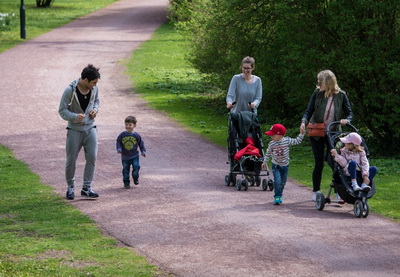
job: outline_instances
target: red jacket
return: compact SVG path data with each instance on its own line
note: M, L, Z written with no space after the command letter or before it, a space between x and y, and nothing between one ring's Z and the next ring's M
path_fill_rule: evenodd
M249 137L248 137L245 142L246 142L246 146L242 149L237 152L234 157L234 160L240 160L240 158L244 155L254 155L260 157L261 157L261 155L258 148L256 147L255 147L254 143L255 143L253 138Z

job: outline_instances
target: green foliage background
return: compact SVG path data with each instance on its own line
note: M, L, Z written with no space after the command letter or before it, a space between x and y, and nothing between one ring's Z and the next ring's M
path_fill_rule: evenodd
M320 70L331 69L337 76L340 87L348 93L355 113L355 124L370 143L371 151L376 155L386 155L398 158L400 151L400 131L398 127L400 119L400 51L399 16L400 0L305 0L301 1L275 0L252 0L248 1L230 0L170 0L169 17L186 36L190 44L191 51L188 60L201 72L211 74L213 82L221 88L226 89L233 74L237 73L242 57L249 55L256 58L256 69L254 73L263 79L263 99L260 109L261 120L271 124L278 122L294 127L298 125L316 83L316 75Z

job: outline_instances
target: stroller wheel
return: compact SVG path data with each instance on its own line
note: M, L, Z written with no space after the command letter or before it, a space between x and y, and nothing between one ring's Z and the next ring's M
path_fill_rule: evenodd
M231 175L226 175L225 178L225 185L228 186L230 185L231 180L229 179L231 179L230 176Z
M316 196L316 200L315 205L318 210L322 211L324 209L325 203L325 198L323 194L324 193L318 192Z
M242 186L242 182L239 178L236 182L236 188L239 192L241 190Z
M246 190L247 192L248 188L249 183L247 179L245 179L242 181L242 185L244 189L245 192Z
M268 187L267 181L268 180L264 179L262 181L262 190L265 191L269 188Z
M369 212L369 205L367 201L365 199L365 202L363 204L362 217L365 218L368 216Z
M271 180L268 180L268 187L271 192L273 189L273 180L269 179Z
M230 181L231 181L231 185L234 186L235 186L236 182L236 174L231 174Z
M354 215L359 218L362 216L364 208L363 209L363 204L361 200L357 199L354 204Z

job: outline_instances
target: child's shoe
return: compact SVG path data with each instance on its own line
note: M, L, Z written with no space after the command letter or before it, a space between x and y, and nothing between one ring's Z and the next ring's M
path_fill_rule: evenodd
M126 189L130 189L130 184L128 183L124 183L124 188Z
M274 205L281 205L279 204L283 201L281 201L281 197L277 196L274 198Z
M360 186L356 183L352 183L352 187L354 192L362 190Z
M138 179L134 179L134 184L137 185L139 184L139 180Z
M368 192L371 190L371 187L364 183L362 183L361 188L363 191Z

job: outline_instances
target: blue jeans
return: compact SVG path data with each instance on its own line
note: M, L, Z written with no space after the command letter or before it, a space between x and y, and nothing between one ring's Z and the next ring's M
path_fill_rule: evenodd
M355 161L351 160L348 165L348 169L351 179L357 179L357 176L362 177L361 175L361 171L357 171L357 167L358 165ZM371 183L373 179L377 173L378 169L374 166L370 166L369 169L369 178Z
M122 160L123 171L122 169L123 179L124 185L129 185L130 183L130 168L132 164L132 177L134 181L137 181L139 177L139 170L140 168L139 157L137 157L132 159L126 160Z
M273 181L274 186L274 190L275 192L274 197L282 197L283 190L287 180L288 174L288 170L289 166L283 166L277 165L272 163L272 170L274 178L274 183Z

